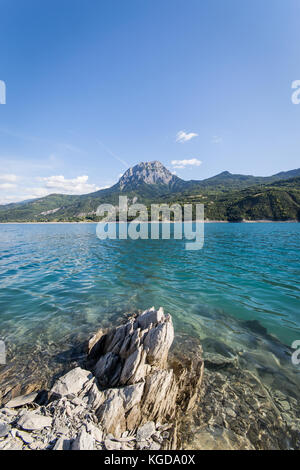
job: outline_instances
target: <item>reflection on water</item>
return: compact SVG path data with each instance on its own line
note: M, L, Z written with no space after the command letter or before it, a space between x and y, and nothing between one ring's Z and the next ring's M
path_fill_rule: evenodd
M201 251L185 251L183 240L98 240L94 224L0 225L0 281L1 285L0 306L0 338L5 340L8 350L8 366L0 366L2 381L7 384L10 368L23 375L35 373L50 375L48 367L65 368L70 360L76 359L78 351L74 353L73 346L101 326L108 326L119 321L123 314L141 310L153 305L164 307L165 311L172 314L178 343L184 338L201 342L205 351L238 356L243 367L254 371L268 384L295 396L300 370L291 364L291 343L300 337L299 300L299 244L300 224L205 224L205 245ZM188 341L183 343L188 349Z

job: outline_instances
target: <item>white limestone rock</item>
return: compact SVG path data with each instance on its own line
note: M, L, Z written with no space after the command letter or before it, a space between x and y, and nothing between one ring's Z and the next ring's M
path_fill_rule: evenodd
M52 423L52 418L38 414L34 412L25 412L18 421L18 426L25 430L31 431L40 430L46 427L51 427Z
M0 438L8 436L8 435L10 431L11 427L10 425L4 422L0 422Z
M100 424L105 431L105 432L110 433L117 437L121 437L122 433L127 430L126 429L125 411L122 398L116 393L113 398L109 399L102 405L100 407L97 413L98 418Z
M79 393L82 389L86 382L93 378L91 372L83 369L79 367L77 367L66 374L58 379L52 388L51 393L61 396L65 396Z
M102 428L97 426L90 422L86 424L86 428L88 433L98 442L102 442L103 440L103 432Z
M150 421L139 427L137 431L137 438L136 436L137 441L141 441L145 440L150 439L153 434L154 434L156 430L155 423L152 421Z
M22 439L22 441L26 444L31 444L34 440L30 433L29 433L25 431L17 430L16 433L17 436Z
M143 330L150 327L150 324L155 325L164 321L164 312L162 308L158 309L160 310L155 310L154 306L152 308L143 312L137 319L137 323L139 327Z
M61 451L66 450L70 450L71 446L71 441L64 436L62 436L58 438L52 450L56 450Z
M82 429L77 436L72 445L72 450L93 450L94 448L94 438L89 434L87 432L85 428L82 428Z
M38 394L39 393L36 392L25 395L19 396L10 400L6 405L7 408L15 408L20 407L33 402L36 398Z

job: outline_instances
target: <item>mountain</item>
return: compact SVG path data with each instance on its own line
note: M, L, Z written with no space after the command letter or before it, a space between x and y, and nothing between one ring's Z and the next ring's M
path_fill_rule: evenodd
M144 203L149 207L151 203L203 203L205 207L205 215L207 219L218 220L230 220L234 221L244 219L254 220L261 219L272 219L276 220L299 219L300 209L300 169L283 172L267 177L259 177L248 175L231 174L228 170L208 179L185 181L173 174L158 161L139 163L126 171L116 184L109 188L85 195L68 195L54 194L41 198L25 202L0 206L0 222L85 221L97 221L96 210L100 204L105 203L118 204L119 195L127 195L130 201L137 196L139 203Z
M151 162L139 163L133 167L128 169L120 179L118 183L119 189L124 192L130 190L138 189L142 185L162 185L166 186L170 188L175 188L177 184L184 180L182 180L173 174L167 169L158 161L153 161Z
M117 183L110 188L98 191L86 196L105 198L116 202L119 194L126 194L130 197L139 197L141 203L153 198L155 199L163 195L170 194L182 189L188 183L170 172L163 164L158 161L153 161L151 162L142 162L128 169L122 176Z
M271 176L265 177L255 176L249 175L233 174L227 171L221 173L212 177L200 181L192 180L186 183L186 188L191 191L201 189L219 191L224 191L237 189L241 189L260 184L264 185L272 182L282 180L286 180L295 177L300 176L300 169L290 170L292 171L282 172Z

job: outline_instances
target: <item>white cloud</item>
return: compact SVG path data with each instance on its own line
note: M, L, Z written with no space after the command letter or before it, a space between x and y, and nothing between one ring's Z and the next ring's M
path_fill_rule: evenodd
M214 144L219 144L223 142L223 138L219 136L216 135L212 137L212 141L210 141Z
M28 199L35 198L39 198L44 197L50 194L52 192L47 189L43 187L29 187L24 189L24 191L27 193L26 198Z
M34 199L38 198L43 197L49 194L49 190L45 188L41 187L17 187L17 185L10 185L8 188L8 185L0 185L0 204L6 204L20 202L25 200ZM16 188L18 190L11 191Z
M66 194L83 194L99 190L100 188L94 184L88 183L88 176L86 175L79 176L76 178L71 179L67 179L62 175L56 175L54 176L39 178L39 180L44 182L46 188L51 189L51 192L58 192ZM50 193L48 190L48 194Z
M175 169L183 169L190 166L200 166L202 163L203 162L195 158L193 159L175 160L174 159L171 163Z
M5 196L0 196L0 205L10 204L10 203L22 201L25 199L24 195L20 196L14 195L3 195Z
M13 183L17 181L17 176L14 174L0 174L0 181L2 182Z
M12 183L0 183L0 189L11 189L16 187L16 185Z
M88 183L88 175L83 175L72 179L68 179L61 175L58 175L46 177L40 177L33 179L25 180L27 184L20 185L4 181L14 181L19 180L19 177L12 177L16 175L0 175L0 204L8 204L14 202L19 202L25 200L39 198L55 193L75 195L91 193L92 192L110 187L110 185L99 187L94 184ZM41 185L37 185L37 180Z
M193 132L187 133L184 131L179 131L176 136L176 142L183 143L189 141L193 138L198 136L198 134Z

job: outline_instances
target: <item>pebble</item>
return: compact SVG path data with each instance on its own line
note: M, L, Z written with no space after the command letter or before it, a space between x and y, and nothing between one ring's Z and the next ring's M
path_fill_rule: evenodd
M9 424L2 422L0 422L0 437L6 437L9 433L11 429L11 426Z
M25 444L30 444L34 441L33 437L27 432L18 430L17 429L16 434L19 438L20 437Z

